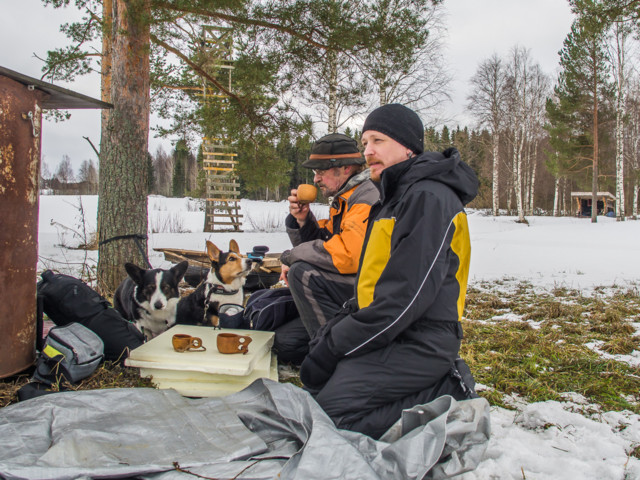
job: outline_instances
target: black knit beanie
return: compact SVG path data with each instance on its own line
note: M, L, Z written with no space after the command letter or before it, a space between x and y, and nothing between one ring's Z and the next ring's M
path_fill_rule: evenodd
M386 104L375 109L368 115L362 129L362 133L368 130L373 130L385 134L411 150L417 154L424 152L424 130L422 122L416 112L400 104Z

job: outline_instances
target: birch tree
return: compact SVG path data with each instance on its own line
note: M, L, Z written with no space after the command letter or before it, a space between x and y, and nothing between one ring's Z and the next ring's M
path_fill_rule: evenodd
M69 183L75 181L75 176L69 155L64 154L60 163L59 163L58 167L54 176L59 182L64 183Z
M627 71L628 67L626 59L628 47L628 38L631 33L630 26L619 17L613 23L611 29L609 59L614 77L615 95L615 137L616 151L615 156L616 190L616 221L623 221L625 217L624 169L624 126L626 114L626 104L625 97L628 86Z
M165 151L161 145L159 145L156 150L155 154L152 156L152 160L154 176L154 187L155 193L166 196L170 196L171 194L172 177L174 168L173 165L173 159L171 155Z
M550 92L550 79L541 69L540 64L534 64L532 70L531 80L529 84L529 101L527 106L528 128L529 133L528 154L526 158L528 162L527 175L526 182L527 210L529 214L533 214L535 210L535 191L538 169L538 160L542 142L544 141L546 134L543 128L546 121L546 109L545 111L546 100Z
M512 187L519 222L526 222L525 215L533 213L535 205L535 191L540 143L544 139L543 126L545 119L545 104L549 91L549 79L542 71L539 65L533 61L528 50L517 46L511 50L510 60L505 67L504 105L505 109L503 128L509 151L511 176L509 183Z
M524 161L525 147L531 134L528 108L530 92L530 85L533 67L528 50L520 47L514 47L511 52L510 59L506 66L506 81L505 85L507 97L506 105L507 109L507 120L505 125L510 146L510 163L514 198L516 205L516 210L519 222L526 223L523 187L524 183Z
M471 80L471 84L473 91L467 98L467 108L477 120L479 126L488 128L491 135L492 174L492 212L494 216L499 216L499 204L500 182L499 174L500 158L499 154L500 136L505 108L505 87L506 73L501 59L495 54L491 57L481 62Z
M449 86L452 79L443 56L443 40L445 31L442 8L438 1L431 4L419 4L412 0L376 0L370 7L375 16L372 25L380 34L381 41L366 48L354 58L365 77L369 79L375 96L373 107L390 103L402 103L419 112L426 122L438 121L439 107L450 99ZM392 37L383 34L384 31L395 26L405 27L405 39L403 48L399 48Z
M631 184L632 198L632 208L631 215L634 220L638 220L638 214L640 190L640 80L636 74L630 82L629 93L626 98L626 109L628 121L625 126L627 147L625 150L628 161Z

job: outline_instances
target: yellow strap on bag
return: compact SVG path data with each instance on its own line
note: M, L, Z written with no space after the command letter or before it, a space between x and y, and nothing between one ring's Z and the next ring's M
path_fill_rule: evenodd
M52 359L57 357L58 356L63 356L64 358L64 354L55 348L48 344L44 347L44 348L42 352L43 354Z

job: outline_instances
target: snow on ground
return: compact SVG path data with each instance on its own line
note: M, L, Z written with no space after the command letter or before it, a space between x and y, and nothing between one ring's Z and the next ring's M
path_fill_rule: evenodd
M595 225L587 218L528 217L529 225L516 223L514 216L491 217L480 211L470 210L469 217L472 245L470 283L478 285L495 282L508 289L524 280L544 292L559 286L582 290L586 294L598 287L638 289L640 285L640 221L618 222L602 216ZM485 455L476 470L458 477L465 480L502 479L640 479L640 460L628 454L640 445L640 417L630 412L603 412L576 393L567 393L567 401L527 403L516 397L509 399L516 410L492 407L492 437ZM199 208L200 200L149 197L149 229L162 233L150 233L149 258L156 268L170 265L154 248L177 248L203 250L207 239L225 250L230 239L238 241L241 251L250 251L254 245L267 245L271 252L281 252L291 246L283 227L287 210L287 202L263 202L242 200L243 233L203 233L204 214ZM81 219L83 210L88 232L95 231L97 200L95 196L74 197L40 196L39 269L51 268L77 276L82 261L94 266L97 261L97 251L74 250L60 246L72 247L86 242ZM615 359L637 366L640 362L640 351ZM319 219L328 216L328 207L315 203L312 207ZM589 346L598 352L598 344Z

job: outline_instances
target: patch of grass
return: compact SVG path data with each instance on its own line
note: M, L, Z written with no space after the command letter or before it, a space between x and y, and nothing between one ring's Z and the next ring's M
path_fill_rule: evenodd
M74 391L113 388L134 388L147 387L154 388L151 380L147 378L141 378L137 369L124 367L119 364L115 364L111 362L103 362L94 373L74 386L63 379L60 383L52 385L50 390L54 392L69 390ZM18 390L29 382L33 371L28 372L8 379L0 380L0 408L18 402L18 398L17 394Z
M578 392L606 410L628 409L640 414L640 369L614 360L606 360L584 345L597 340L606 342L601 349L612 354L630 353L640 348L639 339L631 335L634 331L629 318L636 318L640 311L639 305L630 303L626 297L627 293L615 293L608 297L599 293L597 297L576 297L575 291L555 289L550 296L538 293L521 284L514 295L509 296L509 309L502 309L491 317L491 309L486 306L495 303L495 293L488 291L476 291L467 298L467 309L473 313L462 322L465 334L460 354L468 363L477 382L491 388L479 393L492 404L510 408L506 396L517 394L528 401L561 400L564 392ZM522 321L504 320L505 312L521 315ZM536 322L536 329L526 322L530 320ZM476 312L483 312L482 318L477 318Z
M566 287L554 287L551 292L553 296L560 297L577 297L581 296L579 291L574 289L569 289Z
M481 320L490 318L508 310L510 305L494 294L487 294L475 289L469 289L466 299L466 304L467 306L465 312L466 318L476 320Z
M631 354L635 350L640 350L640 342L637 337L626 336L614 337L611 341L609 341L604 343L600 348L602 350L610 354L614 354L625 355Z

